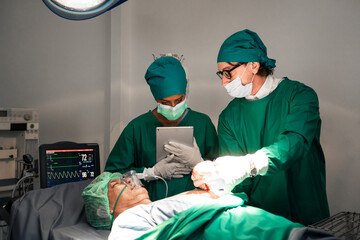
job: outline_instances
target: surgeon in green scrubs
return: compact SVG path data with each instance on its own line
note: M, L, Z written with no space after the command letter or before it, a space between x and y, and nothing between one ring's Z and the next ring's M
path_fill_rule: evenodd
M187 81L185 72L180 61L173 57L167 56L156 59L148 68L145 77L156 102L157 107L133 119L124 129L109 156L106 163L105 171L114 172L118 171L123 173L130 170L134 170L138 173L142 173L145 180L145 186L152 201L163 199L166 195L166 187L163 181L157 178L156 176L166 179L168 186L168 196L172 196L182 192L195 189L190 174L194 166L199 162L210 159L215 159L218 155L218 140L216 130L213 124L208 116L202 113L193 110L187 107L186 100L186 93ZM156 163L156 127L163 126L194 126L194 146L190 147L177 143L170 143L164 147L169 153L168 157Z
M326 192L325 167L325 159L320 143L320 133L321 123L318 98L314 90L302 83L286 78L274 78L273 73L275 66L275 60L268 58L266 48L262 41L256 33L247 29L235 33L225 40L220 49L217 60L218 64L218 75L229 95L235 97L220 114L218 123L219 151L220 157L213 162L200 162L194 169L193 178L195 186L206 188L211 188L214 183L223 181L226 185L224 191L241 192L246 192L250 198L248 204L285 217L293 221L307 225L318 221L329 216L329 211Z

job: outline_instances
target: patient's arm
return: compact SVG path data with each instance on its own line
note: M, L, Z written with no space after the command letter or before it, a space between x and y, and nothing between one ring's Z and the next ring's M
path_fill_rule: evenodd
M201 189L193 189L195 190L188 191L178 194L172 197L174 197L184 195L190 195L194 194L199 195L213 199L216 199L220 197L214 193L210 191L206 191ZM171 197L170 197L168 198L173 198Z
M194 190L185 192L185 194L198 194L204 196L206 196L210 198L215 199L219 198L219 196L214 193L210 191L200 190L202 189L196 189Z
M141 204L127 210L122 213L115 219L109 239L109 240L122 239L133 239L140 236L145 232L181 212L184 211L197 204L203 204L207 202L215 201L208 192L202 191L190 191L153 202L149 204Z

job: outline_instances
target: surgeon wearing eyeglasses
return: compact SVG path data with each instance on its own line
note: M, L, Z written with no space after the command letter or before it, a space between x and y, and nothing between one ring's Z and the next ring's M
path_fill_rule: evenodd
M208 189L223 184L225 192L246 192L249 197L249 205L261 208L275 214L283 216L293 221L307 225L318 221L329 216L329 211L326 192L325 167L325 159L320 143L320 133L321 123L318 98L314 90L304 84L286 77L280 78L274 77L275 60L268 57L265 45L256 33L247 29L235 33L226 39L219 50L217 61L218 70L217 74L221 80L221 84L230 96L234 98L222 112L219 117L218 126L219 148L219 157L213 162L206 161L198 164L193 171L194 186Z
M105 171L122 173L133 170L144 176L146 188L152 201L158 200L164 198L167 192L169 197L194 188L191 178L191 171L196 164L204 160L216 158L218 153L218 141L215 127L207 115L193 110L187 106L186 96L187 80L185 71L180 61L174 57L168 56L157 58L146 71L145 77L155 101L156 107L141 115L132 120L124 129L109 156L106 163ZM170 154L160 161L156 162L156 127L161 127L163 126L194 126L194 137L193 146L191 147L175 142L171 142L165 146L165 150ZM165 179L168 186L168 192L165 185L158 177Z

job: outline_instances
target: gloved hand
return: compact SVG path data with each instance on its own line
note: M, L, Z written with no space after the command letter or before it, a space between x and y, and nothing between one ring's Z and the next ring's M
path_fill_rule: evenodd
M218 174L216 166L214 162L208 160L206 161L201 162L194 167L193 170L191 178L193 180L194 186L203 189L207 191L210 190L209 184L212 180Z
M164 149L171 154L174 154L174 160L180 163L182 163L186 166L191 169L198 163L203 161L199 148L196 142L195 137L193 140L193 147L190 147L186 145L179 143L170 141L169 143L164 145Z
M263 175L266 173L268 166L268 159L264 152L260 150L253 154L249 154L245 156L226 156L217 158L214 162L208 161L200 163L194 167L192 177L195 187L201 188L205 190L211 190L219 195L229 193L235 186L243 181L248 177L250 177L251 165L254 165L257 171L257 174Z
M250 176L244 168L250 168L250 166L247 162L238 160L239 157L226 156L228 157L222 157L225 159L219 159L219 162L205 161L200 163L194 167L192 177L193 182L195 187L197 187L209 191L209 190L219 196L224 195L231 192L232 189L243 179ZM236 158L237 166L235 167L231 161ZM239 161L243 166L240 167ZM236 173L237 175L232 174Z
M173 161L174 155L170 155L165 158L161 160L157 163L151 168L145 168L143 172L143 176L145 181L157 180L156 176L159 176L165 179L177 178L181 178L185 175L190 173L191 169L188 168L184 165L180 163L176 162Z

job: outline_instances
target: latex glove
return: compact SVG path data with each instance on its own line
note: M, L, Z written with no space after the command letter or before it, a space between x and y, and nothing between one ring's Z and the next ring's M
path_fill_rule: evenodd
M228 193L238 184L245 180L248 176L250 178L251 164L253 164L257 170L258 174L263 175L266 173L268 166L268 159L266 155L260 150L254 154L250 154L243 156L226 156L217 158L214 162L210 162L206 161L195 166L193 172L192 177L195 187L201 188L205 190L210 190L220 195Z
M208 184L211 179L218 174L216 166L214 162L209 160L201 162L194 167L193 170L191 178L193 180L194 186L203 189L207 191L211 189L210 188Z
M228 179L227 172L221 166L217 166L216 162L208 161L204 161L195 166L193 170L192 178L194 186L214 193L219 196L221 196L230 193L234 186L229 177ZM227 168L229 167L227 164Z
M179 143L171 141L167 144L164 145L164 149L171 154L174 154L174 160L178 162L182 163L191 169L198 163L203 161L199 148L196 142L195 138L193 138L193 147L190 147L186 145Z
M151 168L145 168L143 172L143 176L145 181L157 180L156 176L162 177L162 178L166 179L177 178L181 178L185 175L190 173L191 169L188 168L184 165L180 163L176 162L173 161L174 155L170 155L165 158L161 160L157 163Z

